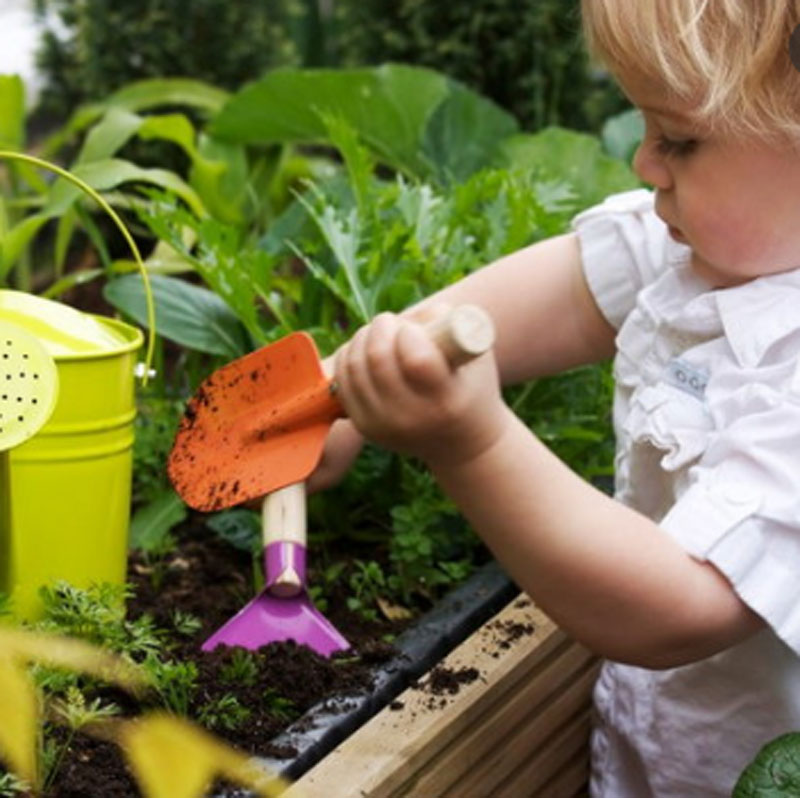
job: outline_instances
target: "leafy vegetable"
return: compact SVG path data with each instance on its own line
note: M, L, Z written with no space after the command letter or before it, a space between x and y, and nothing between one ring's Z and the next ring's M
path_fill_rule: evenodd
M766 744L759 752L752 762L741 775L734 789L733 798L794 798L800 794L800 732L789 732Z

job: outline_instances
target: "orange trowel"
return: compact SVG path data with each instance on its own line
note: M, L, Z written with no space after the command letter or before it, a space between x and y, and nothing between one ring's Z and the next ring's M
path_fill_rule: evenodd
M228 364L211 374L188 402L168 462L168 474L176 490L188 505L200 511L216 511L262 496L290 484L304 481L318 464L331 423L344 415L334 384L324 373L314 341L306 332L296 332ZM488 350L494 342L494 328L487 313L475 305L460 305L424 327L455 368Z

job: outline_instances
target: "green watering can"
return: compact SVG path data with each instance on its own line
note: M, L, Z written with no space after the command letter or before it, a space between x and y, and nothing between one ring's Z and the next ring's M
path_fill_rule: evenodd
M121 584L125 581L135 412L134 386L137 354L144 340L141 331L118 320L82 313L70 307L23 292L0 289L0 591L11 597L11 609L18 619L34 619L41 613L40 587L63 579L80 588L102 582ZM138 249L116 213L92 189L59 168L22 154L0 152L0 158L23 160L52 170L74 183L100 203L124 233L145 280L151 334L143 374L145 382L152 363L154 314L149 284Z

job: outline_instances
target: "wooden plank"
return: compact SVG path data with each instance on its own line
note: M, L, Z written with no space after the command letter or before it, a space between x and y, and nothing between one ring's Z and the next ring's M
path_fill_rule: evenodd
M533 671L526 674L518 688L505 698L505 704L496 704L483 722L468 730L434 761L418 779L419 794L444 796L453 785L466 789L473 785L480 786L473 794L493 794L493 788L527 759L532 751L543 744L552 732L587 705L595 674L595 660L585 649L570 641L565 641L565 645Z
M458 694L433 701L434 697L422 690L409 688L397 699L404 705L400 711L383 710L297 782L299 796L326 798L349 798L360 793L354 787L373 798L391 794L407 780L407 774L417 772L468 725L475 724L488 713L498 697L513 687L522 672L527 672L561 645L566 637L541 611L527 600L516 599L463 643L443 661L442 666L451 667L457 660L460 668L466 661L479 670L481 678L471 684L463 685ZM534 624L533 632L505 648L498 644L498 630L515 623ZM295 798L291 788L285 794L287 798Z
M589 798L589 760L584 750L572 761L564 765L554 779L539 788L537 794L530 798Z
M475 766L474 744L499 737L504 721L517 728L530 714L518 699L523 693L531 703L540 703L573 675L588 669L588 655L569 639L531 601L516 599L447 657L441 665L453 670L474 666L480 673L480 679L462 686L456 695L435 696L423 689L408 688L399 698L402 710L384 709L344 742L282 795L286 798L389 798L402 795L436 795L436 792L416 792L417 786L444 762L451 784L463 776L464 770ZM502 637L512 624L533 624L534 630L510 643ZM559 676L557 664L564 657L565 671ZM495 720L495 713L506 719ZM520 755L528 756L529 748Z
M591 715L589 711L584 711L550 736L540 748L534 750L528 761L500 786L489 793L482 793L496 798L519 798L523 796L534 796L540 798L550 793L544 790L548 784L559 785L559 778L575 769L576 773L566 781L585 782L589 766L589 752L588 745L591 723ZM555 793L555 786L551 788Z
M477 766L460 778L451 789L454 797L461 788L468 794L504 795L526 794L525 785L539 786L552 778L563 765L564 758L554 756L551 750L572 743L576 751L585 750L588 759L588 737L589 695L595 679L594 669L585 669L579 679L562 689L548 706L529 715L528 722L505 737L496 740L494 749L486 754ZM587 722L583 737L566 737L562 744L562 737L574 728L584 728L583 719ZM443 798L451 792L441 792Z

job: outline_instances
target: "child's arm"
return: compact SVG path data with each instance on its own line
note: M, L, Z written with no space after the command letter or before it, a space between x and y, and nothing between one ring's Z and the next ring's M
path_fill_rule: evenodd
M596 491L569 470L513 415L501 399L499 376L517 378L588 360L605 353L610 337L584 283L567 267L550 281L560 289L538 295L530 285L520 285L530 276L521 261L505 265L518 279L496 280L490 271L468 279L478 292L456 289L445 291L448 302L476 301L491 311L498 328L497 363L490 353L454 372L418 326L392 315L380 316L336 355L336 376L347 413L363 435L381 444L422 458L511 575L564 629L602 655L650 667L669 667L706 657L741 640L759 628L762 621L743 604L715 567L695 560L653 522ZM575 240L568 238L554 245L569 251ZM538 312L548 319L544 325L535 317Z
M503 384L512 384L536 377L556 373L577 365L600 361L612 355L615 332L600 313L586 285L582 270L577 235L567 234L537 243L501 259L431 296L405 313L410 318L424 314L433 306L443 303L453 306L464 303L478 304L490 314L496 327L495 355ZM349 420L335 423L325 449L322 460L308 482L310 491L320 490L336 483L344 474L360 450L362 439ZM331 369L331 357L325 365Z

